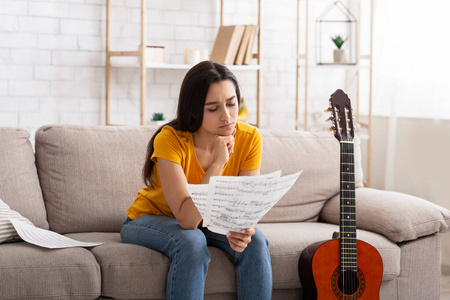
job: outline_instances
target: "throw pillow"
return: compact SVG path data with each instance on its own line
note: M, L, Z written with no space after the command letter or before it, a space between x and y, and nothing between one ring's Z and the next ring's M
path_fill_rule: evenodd
M423 199L402 193L386 191L368 188L356 188L356 222L357 228L374 232L381 234L394 242L402 242L416 239L420 237L436 233L441 233L450 229L450 210ZM339 195L336 195L325 204L321 213L321 220L328 223L339 224L340 220L339 207Z
M12 218L29 223L29 224L33 225L28 219L22 216L18 212L11 210L9 206L4 202L0 198L0 244L4 242L10 242L20 240L20 238L11 222L7 218Z

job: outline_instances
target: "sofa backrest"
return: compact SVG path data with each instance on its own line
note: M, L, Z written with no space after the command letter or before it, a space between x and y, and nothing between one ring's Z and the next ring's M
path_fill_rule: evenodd
M102 231L107 232L119 232L123 222L126 218L126 211L136 198L138 192L144 185L141 179L141 172L145 157L147 144L155 129L148 126L116 126L112 127L100 126L50 125L39 128L36 133L36 161L51 230L61 233Z
M4 127L0 127L0 198L14 210L31 221L36 226L45 229L49 228L46 216L46 212L35 164L35 158L31 144L29 140L30 135L26 130L18 128Z
M264 174L282 169L282 175L288 175L303 170L299 178L293 186L287 193L263 218L260 222L291 222L316 221L325 202L332 197L340 192L340 146L333 134L325 132L316 133L295 131L267 130L261 129L263 140L263 146L261 174ZM356 136L354 148L355 156L355 188L363 187L363 176L361 160L360 140Z
M52 125L40 128L36 133L36 163L47 210L48 220L51 229L60 233L98 231L119 231L126 216L126 210L134 201L139 190L144 186L141 177L141 171L145 158L147 144L154 131L154 127L146 126L123 126L119 127ZM263 136L263 152L261 174L281 169L283 174L290 174L303 169L303 173L291 189L263 219L262 222L291 222L316 220L326 200L339 193L339 144L331 133L308 133L293 131L260 130ZM362 174L360 160L359 141L355 148L356 187L362 186Z

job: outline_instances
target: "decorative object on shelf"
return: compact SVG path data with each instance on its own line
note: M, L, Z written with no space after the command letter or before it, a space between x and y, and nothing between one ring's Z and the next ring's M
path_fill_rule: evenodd
M259 30L259 26L250 24L251 25L245 25L248 26L251 28L251 33L247 47L246 52L243 63L245 65L251 64L250 63L253 58L253 49L256 38L258 36Z
M318 65L339 64L355 65L357 63L356 59L357 55L357 20L348 8L340 1L336 1L324 10L324 12L316 19L316 62ZM338 49L336 49L332 52L330 48L331 44L329 41L330 37Z
M244 97L242 97L240 101L239 109L238 114L238 120L243 122L247 122L246 121L248 117L248 110L244 101Z
M211 55L211 60L215 62L230 65L234 63L236 55L238 51L243 34L245 29L245 25L230 25L228 26L220 26L214 45Z
M344 50L342 49L341 48L347 39L344 39L339 35L336 36L331 38L331 39L336 46L338 48L333 51L333 57L334 63L340 63L345 61L344 58Z
M190 48L186 48L185 51L185 55L184 62L185 64L194 65L202 61L209 60L209 52L207 48L199 49Z
M149 64L162 64L166 63L165 46L151 45L147 45L146 48L146 63Z
M234 64L237 65L248 65L253 57L253 48L256 36L258 35L258 25L248 24L250 25L237 25L221 26L217 35L211 55L211 60L220 63L230 65Z
M148 125L155 125L160 126L164 124L165 122L165 118L163 113L154 113L151 120L148 123Z

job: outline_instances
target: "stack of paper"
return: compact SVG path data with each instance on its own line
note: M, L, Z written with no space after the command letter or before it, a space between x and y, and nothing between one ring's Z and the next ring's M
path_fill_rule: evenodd
M210 177L210 184L198 185L188 184L187 188L192 199L203 218L203 225L212 231L223 234L229 231L241 231L242 229L255 227L257 223L284 195L292 186L300 175L302 171L289 175L281 177L281 171L259 176L218 176Z
M9 218L10 222L12 223L18 234L24 241L41 247L56 249L54 248L81 247L91 247L99 245L104 243L98 242L83 242L75 240L52 231L46 230L39 228L17 219Z

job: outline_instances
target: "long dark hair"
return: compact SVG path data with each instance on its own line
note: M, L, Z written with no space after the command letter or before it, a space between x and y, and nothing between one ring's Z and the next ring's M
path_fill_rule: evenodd
M240 105L240 94L239 85L235 76L228 68L223 65L210 61L203 61L191 68L187 73L181 85L177 110L177 117L168 123L160 127L153 135L148 144L146 158L142 173L143 182L148 186L154 186L154 181L152 176L155 163L151 158L154 152L154 141L156 136L162 129L166 125L170 126L176 130L194 132L200 129L203 119L204 106L206 98L210 85L225 80L230 80L234 86L237 99Z

